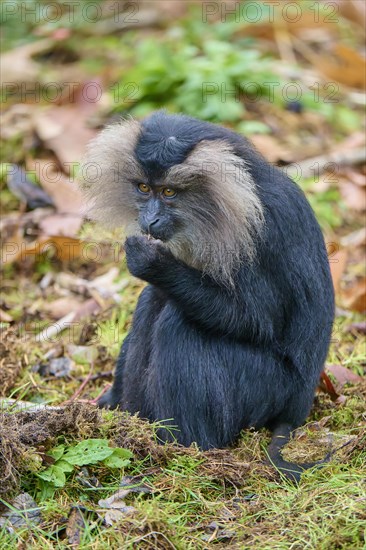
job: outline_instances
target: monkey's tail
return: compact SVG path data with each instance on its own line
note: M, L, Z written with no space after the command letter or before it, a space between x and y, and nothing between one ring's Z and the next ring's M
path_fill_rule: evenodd
M289 441L291 436L292 428L289 424L280 424L273 430L272 438L267 450L268 456L271 463L277 469L286 477L290 480L298 483L304 470L317 466L320 467L329 461L330 458L333 453L329 452L323 460L310 463L305 463L297 464L289 462L283 459L281 452L283 448Z

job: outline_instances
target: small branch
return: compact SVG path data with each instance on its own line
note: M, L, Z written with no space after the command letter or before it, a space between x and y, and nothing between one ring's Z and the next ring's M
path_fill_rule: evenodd
M87 384L91 381L92 375L92 370L86 377L79 387L75 392L68 400L64 401L61 405L66 405L71 403L75 401L79 395L81 395Z
M284 168L289 177L304 178L314 176L318 176L327 169L327 165L331 163L337 165L338 170L344 166L350 166L360 164L366 162L366 149L364 147L342 152L336 152L311 158L298 163L291 164Z

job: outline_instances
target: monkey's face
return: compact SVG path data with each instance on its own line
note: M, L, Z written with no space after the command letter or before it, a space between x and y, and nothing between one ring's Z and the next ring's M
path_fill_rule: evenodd
M231 281L233 273L244 257L249 260L255 257L255 240L263 225L263 209L245 160L235 152L233 145L222 136L222 131L206 123L183 117L158 113L142 124L131 119L106 127L90 145L82 168L82 185L88 204L90 216L110 227L124 226L127 235L146 234L163 242L176 258L201 271L209 274L217 280Z
M141 232L164 242L169 241L182 226L182 219L179 213L179 191L172 186L160 185L150 185L144 181L134 185L136 198L136 204L138 212L138 222Z

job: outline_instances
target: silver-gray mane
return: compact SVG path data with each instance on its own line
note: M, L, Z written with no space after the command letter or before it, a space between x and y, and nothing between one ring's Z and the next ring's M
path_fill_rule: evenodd
M256 254L256 239L260 236L264 221L263 208L245 161L234 153L232 146L224 140L200 141L183 162L172 167L165 174L160 185L184 190L179 207L184 223L183 228L164 244L175 257L206 274L222 284L232 287L234 274L243 261L253 262ZM134 154L135 148L142 129L139 122L131 119L108 126L90 143L80 170L81 187L85 196L88 216L110 228L123 227L128 235L141 233L137 220L138 216L133 182L144 181L145 175Z

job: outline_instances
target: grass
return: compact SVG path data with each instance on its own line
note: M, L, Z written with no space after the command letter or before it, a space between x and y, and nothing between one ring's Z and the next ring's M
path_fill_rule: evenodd
M38 499L43 523L11 532L0 531L0 548L70 548L70 535L74 529L71 514L76 506L79 521L77 535L80 549L129 548L154 548L203 549L213 547L276 549L325 549L363 549L365 544L366 496L366 432L363 421L364 388L358 386L343 390L348 398L345 406L337 406L324 394L318 395L308 429L300 430L295 440L288 445L286 458L312 460L324 456L329 448L337 449L346 443L323 468L305 471L298 486L283 478L263 462L269 433L264 430L260 432L245 431L234 449L201 453L193 446L187 449L171 445L160 446L156 440L156 425L149 425L135 417L120 413L103 412L103 416L89 416L89 406L82 406L74 434L69 431L70 421L54 436L51 448L58 444L71 445L86 437L104 437L116 445L129 448L135 455L130 465L122 470L113 470L101 464L87 466L86 479L99 481L99 485L86 487L80 474L81 468L75 467L64 488L58 490L52 498ZM148 494L130 493L125 498L126 505L134 507L135 511L110 527L103 524L106 511L97 502L116 492L126 475L135 476L151 489ZM32 460L28 455L28 463L20 462L20 482L22 490L37 496L34 455L44 456L44 446L35 445L30 449L33 456L33 471L28 467ZM39 420L43 429L47 424L44 418Z
M149 477L149 482L157 488L151 498L137 497L128 501L138 510L134 517L128 517L119 524L108 528L93 524L85 518L79 548L137 548L163 548L194 549L207 548L210 543L230 542L230 548L291 549L362 549L364 544L365 512L365 498L364 475L356 464L346 469L340 465L332 465L320 471L306 473L299 488L284 482L277 483L249 476L245 487L238 489L222 487L196 473L190 464L185 464L178 473L175 467L167 466L161 473ZM72 499L69 493L55 502L45 502L42 507L42 514L46 519L43 527L28 529L12 534L3 533L0 539L2 548L14 548L22 541L29 548L69 548L67 541L60 540L64 533L52 529L62 513L67 514ZM84 505L93 507L90 501L92 495L88 494ZM142 475L145 467L138 467L136 471Z
M342 404L333 403L324 393L317 396L307 427L301 428L285 450L287 460L311 461L323 458L331 446L336 451L324 468L305 471L299 485L292 484L264 463L270 433L245 430L235 448L201 453L194 447L187 449L157 443L156 428L126 414L96 413L91 405L73 405L58 415L41 413L34 418L0 414L0 516L16 494L27 491L35 500L42 516L39 524L33 521L16 529L0 526L0 549L64 549L76 546L81 550L153 548L186 550L214 548L273 550L360 550L366 548L366 476L365 383L341 389L347 400ZM277 127L286 130L286 104L278 93L270 116L262 119L260 106L268 110L267 81L286 84L275 68L273 52L265 51L259 40L241 38L234 33L236 26L230 18L225 24L204 25L199 16L192 14L166 30L127 32L120 36L98 37L79 32L83 22L76 20L71 37L63 42L70 64L97 78L107 64L112 69L106 92L109 99L109 117L114 111L142 115L162 106L213 121L220 121L245 133L269 132L268 119L278 121ZM0 347L0 394L39 403L58 404L72 397L90 371L89 361L77 360L69 378L43 377L31 370L56 343L38 343L34 331L53 322L43 310L43 304L61 296L50 287L45 295L38 286L43 273L67 270L87 278L102 273L107 264L66 265L49 258L29 259L21 265L7 265L3 272L7 310L15 322L4 331ZM41 485L37 473L48 468L48 452L58 445L72 446L88 438L103 438L112 445L130 449L134 456L129 466L115 470L101 463L78 466L68 473L65 486L56 490L52 497L40 494ZM127 330L141 285L132 279L121 293L121 304L90 321L98 326L98 345L90 343L96 352L95 373L110 371ZM306 88L301 101L305 113L317 114L315 126L301 126L307 140L315 134L332 135L335 142L363 129L360 111L344 94L334 104L315 100L313 92ZM306 193L325 232L331 235L338 229L342 235L362 225L361 216L349 211L342 200L338 180L322 192L314 179L299 182ZM350 324L361 320L359 315L349 312L337 318L327 363L343 365L362 376L366 364L363 339L346 331ZM24 136L16 135L2 142L0 173L0 195L5 213L17 213L20 204L6 186L8 162L20 164L44 151L27 147ZM133 476L150 488L147 493L130 492L123 500L135 510L108 527L105 521L107 510L97 503L113 495L128 476ZM10 18L5 30L3 46L8 49L35 39L31 33L38 25ZM254 104L240 88L243 76L260 84L262 101ZM80 398L95 399L105 384L106 377L89 382ZM220 92L222 84L243 94L243 101L237 101L229 95L224 104ZM55 70L59 58L56 50L43 60L43 68ZM57 342L69 356L70 331ZM202 82L217 85L215 93L202 94ZM95 240L95 228L84 225L83 237ZM72 343L79 344L81 327L77 327ZM126 83L139 83L132 97ZM112 252L109 261L121 265ZM123 266L121 278L129 277ZM67 25L66 14L60 25ZM344 33L357 34L342 27ZM302 8L312 9L305 1ZM20 419L14 424L11 417ZM296 125L289 132L296 133Z
M339 449L323 468L305 471L298 486L284 479L264 462L269 432L245 430L234 449L201 453L194 447L186 449L170 445L162 446L157 443L156 427L128 415L105 412L97 415L85 404L75 418L62 414L62 425L52 424L52 430L47 434L47 423L51 417L49 413L39 417L39 426L47 435L32 440L12 455L2 447L2 456L7 455L16 473L16 482L5 495L2 491L2 502L10 503L13 495L26 490L35 499L41 511L42 522L9 533L4 527L0 534L0 548L69 548L73 509L79 514L78 540L80 549L129 548L155 548L202 549L214 547L303 550L360 549L365 548L366 458L365 403L366 386L362 384L342 388L347 400L342 404L333 403L327 395L318 394L307 427L300 429L285 451L285 458L294 461L313 461L323 458L330 448ZM46 468L45 453L60 444L69 447L89 437L103 438L120 447L130 449L135 456L130 465L122 469L111 469L102 464L88 465L86 479L97 479L101 485L85 487L79 466L68 477L65 487L57 490L52 498L40 497L37 470ZM14 397L37 402L58 403L73 394L89 371L89 365L76 364L71 378L45 380L29 368L44 354L29 334L20 340L12 332L9 341L10 365L21 362ZM360 375L364 364L364 344L361 336L356 337L347 330L350 323L361 320L357 313L347 317L337 317L328 362L344 364ZM130 493L125 497L126 505L135 507L135 512L109 527L102 522L107 511L98 505L98 500L107 498L117 491L120 483L127 475L141 478L151 489L151 494ZM98 370L110 371L118 349L111 335L110 324L120 320L119 337L126 330L140 286L123 289L121 303L111 319L101 320L104 360ZM99 379L87 385L83 398L95 398L105 383L105 379ZM28 424L20 422L12 436L9 426L5 427L5 435L14 443L25 437L22 429ZM29 298L29 281L23 291L19 286L19 295L26 305ZM32 430L32 435L37 434L37 421ZM125 312L119 319L119 308Z

